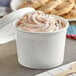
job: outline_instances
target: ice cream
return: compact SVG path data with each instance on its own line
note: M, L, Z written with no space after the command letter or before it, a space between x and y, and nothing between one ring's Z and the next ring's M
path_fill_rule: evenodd
M22 29L29 32L50 32L62 29L64 26L63 22L59 19L54 16L55 15L46 14L41 11L37 11L30 13L26 14L19 20L18 21L16 26L20 29Z

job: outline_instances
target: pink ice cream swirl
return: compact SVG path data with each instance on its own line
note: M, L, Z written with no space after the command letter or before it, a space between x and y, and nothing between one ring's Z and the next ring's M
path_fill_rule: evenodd
M54 15L45 14L41 11L37 11L35 12L29 13L23 16L24 17L20 19L17 24L19 28L20 28L26 31L33 32L49 32L61 29L62 28L61 23L61 21L53 16Z

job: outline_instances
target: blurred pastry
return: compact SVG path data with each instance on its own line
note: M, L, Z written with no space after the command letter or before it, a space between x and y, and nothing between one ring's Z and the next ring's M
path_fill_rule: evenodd
M76 0L23 0L23 2L21 4L18 8L18 9L26 7L32 7L36 9L36 10L40 10L44 12L45 13L49 14L53 14L64 17L64 18L69 19L76 18Z
M47 2L49 1L47 0L42 1L44 0L24 0L20 6L19 5L18 9L26 7L32 7L36 9L43 5Z
M75 5L72 9L72 10L67 13L61 16L67 19L69 19L76 18L76 0L75 1Z
M61 15L62 15L69 12L74 6L75 5L75 1L73 0L62 0L62 3L52 10L51 10L50 14Z
M40 7L38 10L40 10L44 12L44 13L48 13L53 9L60 4L61 4L62 0L49 0L45 5Z

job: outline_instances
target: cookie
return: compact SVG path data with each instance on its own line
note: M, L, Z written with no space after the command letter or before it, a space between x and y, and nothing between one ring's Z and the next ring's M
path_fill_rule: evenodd
M69 12L74 6L75 5L75 1L73 0L62 0L62 3L52 10L51 9L50 14L61 15L62 15Z
M29 0L33 3L39 3L44 5L45 3L49 1L50 0L43 0L45 1L41 0Z
M20 6L19 5L18 9L26 7L32 7L36 9L43 5L47 2L49 1L47 0L43 0L45 1L39 0L24 0Z
M69 19L76 18L76 0L75 1L75 5L72 9L72 10L67 13L63 15L60 15L63 17L67 19Z
M43 6L42 6L39 8L37 9L43 11L44 13L48 13L54 8L60 4L61 4L62 1L60 0L50 0Z
M55 75L53 76L76 76L76 63L75 63L71 65L70 69L68 69Z

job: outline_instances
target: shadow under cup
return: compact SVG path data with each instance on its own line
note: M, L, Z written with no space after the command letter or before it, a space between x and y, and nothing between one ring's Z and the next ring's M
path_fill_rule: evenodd
M65 44L66 36L66 32L69 25L68 21L65 19L61 17L57 16L56 17L60 19L64 22L65 26L65 27L57 31L49 32L27 32L16 27L16 23L17 21L14 22L14 24L16 31L16 38L17 50L18 60L20 64L29 68L40 69L46 69L58 66L59 65L63 62L64 58Z

